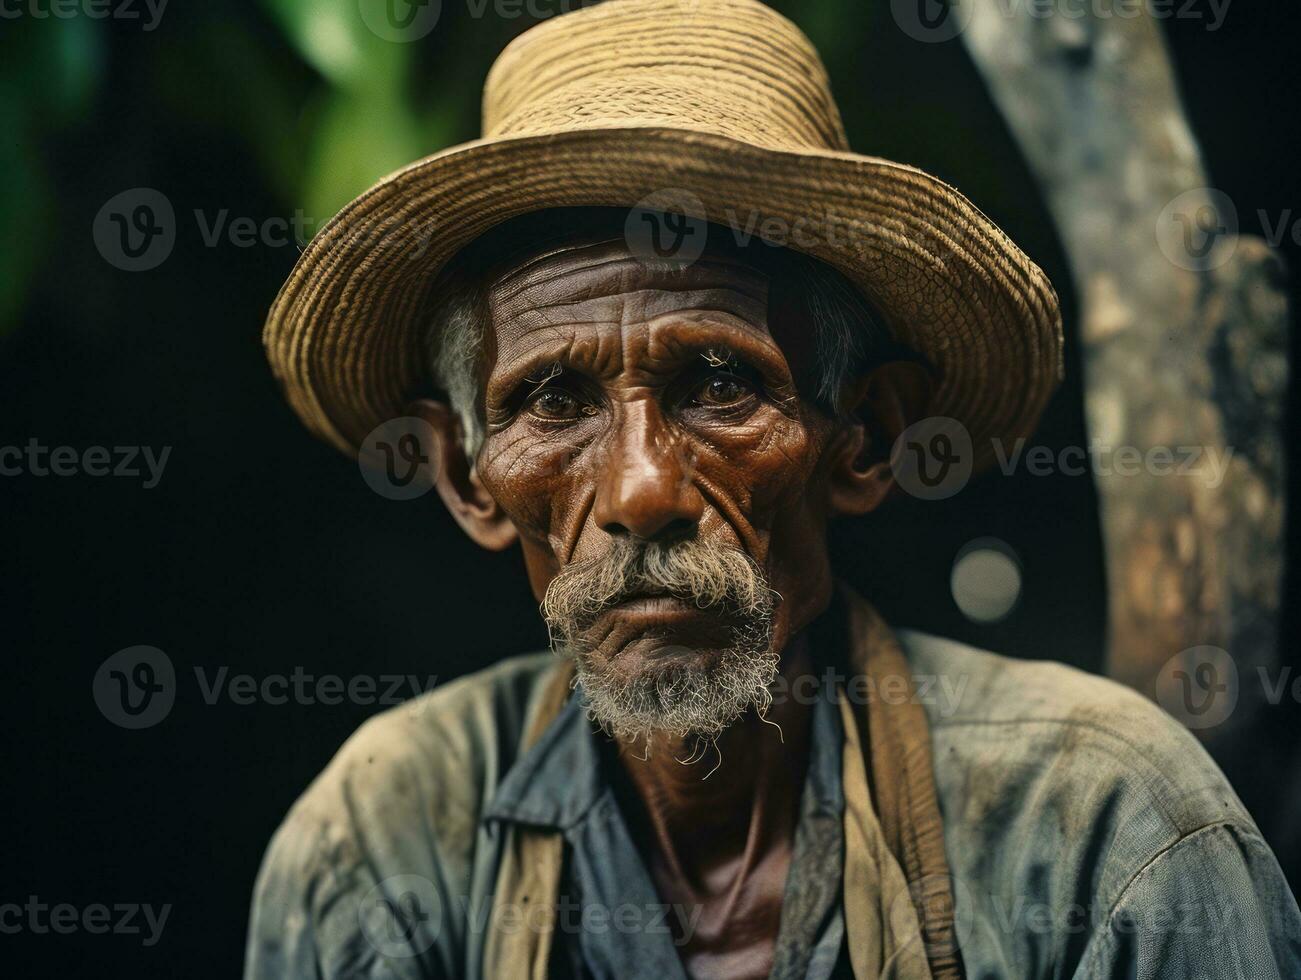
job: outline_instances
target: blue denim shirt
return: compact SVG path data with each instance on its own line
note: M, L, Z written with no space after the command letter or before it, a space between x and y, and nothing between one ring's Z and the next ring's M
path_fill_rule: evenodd
M589 722L579 701L573 698L540 740L510 772L484 814L487 821L512 821L562 831L569 849L569 885L556 940L552 975L603 978L653 977L657 980L687 980L674 936L689 935L700 909L666 905L660 901L605 774L613 759L601 749L606 740ZM840 719L823 686L817 693L813 708L810 757L774 956L774 976L825 980L834 975L845 931L839 908L839 882L843 860L843 798L840 779Z
M931 726L934 767L963 958L970 978L1301 978L1301 914L1274 857L1223 776L1193 737L1151 703L1119 685L1056 664L1009 660L924 634L900 631L899 638ZM548 654L515 659L437 690L364 724L297 803L269 846L255 892L246 965L247 977L483 977L482 954L507 821L520 820L561 829L566 838L571 917L560 916L552 963L555 975L668 978L684 977L668 916L689 928L691 910L663 909L610 789L599 736L572 702L526 754L517 751L553 664ZM843 975L840 731L822 684L815 711L812 753L776 950L775 977ZM527 915L497 927L528 928Z

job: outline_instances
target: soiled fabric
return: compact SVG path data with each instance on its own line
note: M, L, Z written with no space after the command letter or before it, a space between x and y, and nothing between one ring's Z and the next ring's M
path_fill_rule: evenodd
M1149 702L1113 683L1052 663L1013 661L920 633L897 633L930 733L933 773L953 901L954 935L970 978L1288 978L1301 976L1301 915L1275 860L1239 801L1196 740ZM550 976L682 978L673 936L690 927L691 910L663 907L613 798L601 739L575 704L560 712L534 747L520 753L522 738L539 713L555 660L548 654L512 659L374 718L354 735L291 811L269 847L255 890L246 966L247 977L492 977L482 958L489 929L530 928L528 902L492 916L510 822L560 828L565 844L564 888L547 969ZM848 700L898 697L897 689L863 690L867 677L818 683L810 764L779 933L775 976L852 976L846 916L865 917L846 856L844 718L824 693L840 681ZM908 881L908 898L865 904L906 918L929 893L928 881Z
M819 874L831 840L816 841L807 827L798 827L789 878L791 886L774 952L773 977L805 977L814 920L805 916L805 894L828 893L840 879L845 905L845 937L855 978L873 980L887 975L903 980L962 980L960 954L954 942L953 904L934 784L927 719L911 683L908 666L890 630L871 606L846 590L823 619L836 625L812 631L814 646L827 646L844 654L821 662L844 665L846 676L863 677L865 696L850 698L834 670L824 682L820 700L836 701L845 738L839 762L844 774L842 806L845 834L834 845L844 852L844 876ZM490 923L500 921L509 909L526 907L547 917L538 927L518 930L488 929L483 963L489 976L547 977L556 929L553 907L560 894L566 842L560 827L516 819L509 814ZM527 752L561 712L573 672L567 666L555 670L520 748ZM620 839L582 844L570 838L568 846L580 862L585 854L625 850L626 828L615 813ZM898 699L870 696L892 681L900 682ZM829 749L824 745L808 783L812 793ZM637 960L632 956L611 974L624 976ZM583 974L587 958L574 958L574 974ZM915 902L910 882L923 883ZM667 961L677 957L663 950Z
M890 977L900 980L962 980L964 975L955 933L952 879L945 852L941 818L935 786L928 718L920 703L919 690L894 634L870 605L843 587L833 608L834 622L844 622L844 642L832 644L849 648L846 679L835 683L846 733L842 764L846 794L846 866L843 887L848 944L854 975L860 980Z
M648 976L661 980L686 980L677 950L678 936L690 928L696 913L691 907L665 905L658 897L602 770L615 762L591 733L580 705L572 700L530 755L537 765L515 770L507 779L486 818L504 829L544 829L543 841L552 839L551 828L558 828L569 858L559 881L551 881L541 895L512 889L511 912L546 901L559 889L557 904L532 922L545 921L543 929L485 929L484 976L617 977ZM783 978L831 978L843 953L844 923L838 912L843 849L839 830L844 803L840 787L840 717L826 690L816 692L808 775L802 797L772 975ZM551 947L546 967L539 971L530 955L515 955L516 950L531 950L540 937ZM499 886L488 921L507 922Z

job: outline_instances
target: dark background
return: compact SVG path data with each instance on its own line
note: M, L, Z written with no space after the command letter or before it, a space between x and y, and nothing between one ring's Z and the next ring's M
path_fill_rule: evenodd
M264 845L289 805L374 706L205 702L194 668L240 674L431 675L445 680L545 641L516 553L480 554L456 529L434 496L398 503L369 490L353 461L312 440L282 403L259 348L262 317L296 259L296 246L205 244L192 212L257 219L327 213L393 165L476 134L479 87L493 55L531 19L471 18L464 4L445 0L440 26L423 42L339 69L310 19L349 4L172 2L153 32L127 20L0 19L0 175L7 186L0 201L0 445L173 447L158 487L123 478L0 476L6 669L0 708L10 800L0 841L0 902L173 905L157 947L130 935L0 935L0 969L10 975L237 976L251 887ZM948 502L903 501L835 536L838 565L896 621L1019 656L1046 657L1100 669L1105 607L1096 496L1088 478L1032 478L1022 474L979 481ZM1041 198L960 43L918 44L896 29L885 0L778 3L823 50L854 147L928 168L962 189L1042 265L1063 294L1068 336L1067 377L1038 436L1050 446L1084 443L1074 295ZM1296 14L1286 1L1235 0L1220 31L1179 19L1165 24L1190 115L1214 184L1235 201L1245 231L1298 207ZM1298 706L1286 699L1219 756L1295 882L1301 879L1296 762ZM179 217L175 251L154 271L124 273L103 260L91 238L92 221L113 195L142 185L163 191ZM139 643L165 650L178 672L175 706L160 724L135 732L109 723L91 697L96 668L113 652ZM1021 557L1026 582L1019 608L995 627L967 622L948 592L952 557L965 542L988 534L1006 540ZM1297 600L1290 599L1281 647L1284 664L1296 665ZM1281 248L1296 270L1299 249L1290 236Z

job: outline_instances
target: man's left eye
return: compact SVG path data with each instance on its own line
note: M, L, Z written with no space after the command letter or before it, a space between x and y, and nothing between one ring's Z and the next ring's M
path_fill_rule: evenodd
M698 404L710 407L725 407L736 405L753 393L753 387L743 379L731 374L718 374L705 379L696 389L693 397Z

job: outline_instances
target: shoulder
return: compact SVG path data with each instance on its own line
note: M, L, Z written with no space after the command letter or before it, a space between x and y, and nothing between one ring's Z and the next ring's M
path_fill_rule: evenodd
M1093 784L1109 774L1127 773L1158 808L1172 833L1187 833L1214 820L1252 822L1205 749L1186 728L1148 699L1119 683L1055 662L1008 658L951 640L912 631L900 631L900 641L914 670L932 686L926 705L933 737L949 757L983 769L992 762L1023 759L1030 768L1050 770L1054 779L1084 778ZM991 744L1000 747L996 760L988 755Z
M413 793L438 806L469 806L489 795L504 768L509 767L528 720L535 697L556 661L551 654L534 654L509 659L484 670L450 682L368 720L346 742L290 813L328 815L342 796L394 802Z
M899 631L930 721L934 767L964 957L972 975L1036 975L1043 963L1083 966L1077 975L1185 976L1210 966L1214 976L1295 976L1301 917L1276 860L1227 780L1198 741L1174 719L1131 689L1061 664L1014 660L922 633ZM1246 972L1217 967L1247 962Z
M461 837L471 834L478 810L512 762L541 683L555 662L549 653L511 658L492 667L448 683L368 720L352 735L291 810L286 824L327 825L342 819L363 819L377 827L401 826L416 808L424 821L435 819L442 833Z
M1101 904L1114 903L1138 873L1163 852L1205 828L1224 825L1256 840L1260 835L1244 807L1202 745L1179 723L1141 695L1112 681L1052 662L1016 660L919 632L899 631L900 642L922 686L931 685L926 707L931 727L935 773L946 825L946 841L981 854L966 863L974 877L999 889L1029 873L1088 886L1089 898Z
M514 658L447 684L370 719L353 734L293 806L268 846L256 886L249 942L249 975L270 976L303 963L346 962L366 951L358 950L357 903L376 883L395 875L414 875L447 892L439 901L454 902L469 892L481 812L514 759L517 748L557 659L549 653Z
M900 630L897 635L909 661L918 672L951 677L950 688L961 696L932 710L932 725L1017 724L1068 719L1090 726L1125 728L1137 721L1182 733L1180 726L1139 694L1113 681L1049 660L1023 660L1006 657L953 640L911 630Z

